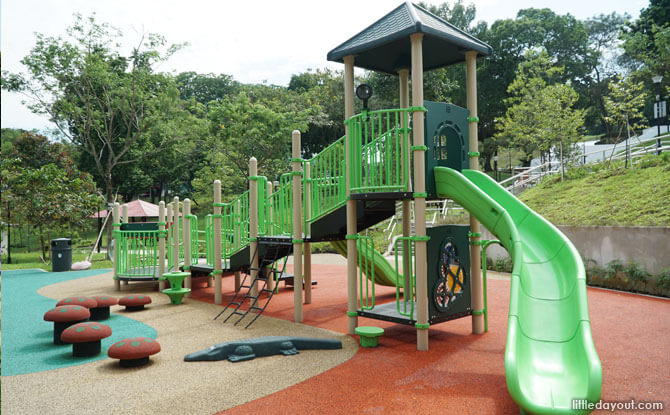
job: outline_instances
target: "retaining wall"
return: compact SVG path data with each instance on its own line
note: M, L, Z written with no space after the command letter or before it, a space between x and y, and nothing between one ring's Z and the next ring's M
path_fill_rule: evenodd
M585 227L565 226L557 226L573 243L584 259L594 259L599 266L604 267L609 262L616 259L623 261L633 261L639 264L648 272L655 274L660 273L663 268L670 268L670 228L654 227L624 227L602 226ZM486 252L490 258L508 257L506 250L497 244L489 247ZM483 239L496 239L489 231L483 228Z

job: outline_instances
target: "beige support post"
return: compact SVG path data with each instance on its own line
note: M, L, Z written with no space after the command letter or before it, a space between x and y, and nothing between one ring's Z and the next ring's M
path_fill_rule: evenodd
M123 204L121 207L121 223L129 223L128 214L128 208L127 204ZM121 285L128 285L128 280L123 280Z
M221 229L222 225L221 216L221 182L218 180L214 180L214 193L213 197L214 205L213 210L214 214L213 223L214 228L213 232L214 236L214 255L213 262L214 270L215 304L222 304L222 250Z
M182 226L183 234L182 238L183 242L184 260L183 270L190 273L191 265L191 226L190 219L186 216L191 214L190 199L186 198L183 203L183 207ZM189 289L193 286L190 274L184 281L184 287ZM190 297L191 295L189 291L185 297Z
M249 232L250 248L249 252L250 258L250 294L256 298L258 295L258 285L257 280L259 271L258 232L259 221L258 214L258 181L254 179L258 175L257 160L254 156L249 159L249 174L250 178L249 183ZM257 301L252 301L251 306L255 306Z
M402 69L398 71L399 77L399 96L400 108L409 108L409 69ZM402 259L404 280L404 287L410 287L411 283L411 245L410 241L406 240L402 245L403 253ZM402 200L402 237L409 237L411 233L411 199ZM410 138L408 134L406 142L404 147L408 158L411 156L410 151ZM412 291L406 289L403 291L405 300L413 301ZM407 116L403 115L401 121L401 127L404 129L408 127L408 120Z
M164 201L159 201L159 227L160 234L158 242L158 270L159 276L165 275L166 259L166 245L167 233L165 232L166 228L166 210ZM162 280L163 281L159 281L159 291L166 289L167 282Z
M428 350L428 305L427 282L427 250L426 241L420 239L415 242L416 279L417 339L417 350ZM423 34L415 33L410 36L411 44L412 70L412 105L418 107L423 106L423 65L422 46ZM417 150L413 152L414 170L414 184L413 191L417 194L425 194L425 150ZM423 239L426 235L426 221L425 212L426 200L425 196L414 197L415 236ZM424 113L416 110L413 114L413 146L424 146Z
M304 304L311 304L312 300L312 272L311 243L305 241L304 246L304 265L303 269L304 273L304 287ZM311 217L311 166L309 162L304 163L304 171L305 179L304 183L305 201L304 211L305 219L305 228L304 232L305 236L311 235L311 226L307 219Z
M120 247L115 244L114 248L114 252L112 256L113 263L114 277L115 290L120 292L121 288L120 280L118 280L117 257ZM112 209L113 219L112 226L114 231L120 230L119 207L119 203L114 203Z
M348 303L347 309L348 323L348 331L351 335L355 334L355 329L358 325L357 304L358 297L357 280L357 265L358 259L356 243L356 239L347 239L347 281ZM349 128L345 124L345 176L347 200L346 205L347 231L347 235L352 237L357 234L357 209L356 201L350 199L349 146L350 139ZM349 55L342 58L345 65L344 78L344 99L345 111L344 116L346 120L353 116L354 104L353 96L354 92L354 55Z
M292 131L292 156L295 161L292 162L293 206L293 245L294 267L294 321L299 323L303 321L303 309L302 305L303 297L302 253L302 203L301 180L300 176L301 168L301 163L297 160L301 158L301 136L298 130Z
M473 310L477 311L482 310L484 306L483 297L483 286L481 270L481 257L480 246L476 244L471 244L470 248L471 266L471 282L472 288L471 301ZM476 62L477 52L473 51L469 51L465 53L466 57L466 84L467 106L471 117L476 120L478 115L477 108ZM478 152L478 122L469 122L469 148L471 152ZM479 313L478 315L472 314L472 334L482 334L484 331L484 315ZM470 215L470 230L474 235L479 235L481 231L480 225L473 215ZM470 157L469 162L469 168L473 170L479 170L479 157ZM478 236L475 236L469 240L474 243L482 239Z
M174 267L173 271L178 272L179 270L179 259L180 231L179 224L180 218L179 197L175 196L173 200L173 222L174 230L172 235L173 237L173 246L172 246L174 258Z

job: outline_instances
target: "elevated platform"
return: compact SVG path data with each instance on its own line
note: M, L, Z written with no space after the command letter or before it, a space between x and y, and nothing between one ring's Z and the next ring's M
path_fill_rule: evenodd
M371 310L358 310L357 312L359 316L402 324L413 325L417 322L416 317L416 303L414 303L414 318L410 318L401 314L398 312L396 302L392 301L393 302L377 305ZM428 324L435 324L452 320L472 315L472 310L470 309L463 312L446 316L447 315L429 315Z
M357 205L357 231L359 232L372 226L394 215L395 213L395 202L398 198L385 197L392 195L399 196L401 193L386 194L378 193L358 194L359 199L356 199ZM346 228L346 205L345 205L318 219L311 224L311 233L305 241L314 242L344 240L347 233Z

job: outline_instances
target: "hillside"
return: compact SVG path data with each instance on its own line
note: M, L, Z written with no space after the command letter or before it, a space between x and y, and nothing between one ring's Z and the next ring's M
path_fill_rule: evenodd
M537 212L555 224L561 225L640 226L670 226L670 153L666 153L661 157L649 157L637 164L633 170L625 169L621 163L614 164L608 167L604 164L575 168L566 172L565 180L560 183L560 176L556 175L521 194L520 199Z

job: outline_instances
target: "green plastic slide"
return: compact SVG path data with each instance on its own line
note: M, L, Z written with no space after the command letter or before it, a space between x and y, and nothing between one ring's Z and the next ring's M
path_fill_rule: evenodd
M404 278L395 271L395 267L390 264L378 251L372 249L372 258L368 258L366 254L367 250L363 248L361 243L357 243L357 252L363 262L363 271L368 279L371 279L374 274L374 281L376 284L395 287L397 280L400 288L404 288ZM347 256L347 250L346 241L331 241L331 244L338 253L346 258ZM372 271L374 268L374 273Z
M601 365L592 340L587 304L585 270L578 252L569 240L550 223L537 214L483 173L464 169L462 174L452 169L438 166L434 171L438 196L452 199L464 207L488 229L499 238L513 259L507 341L505 355L505 367L508 391L524 413L545 414L588 413L584 410L573 410L573 400L599 401L601 395L602 379Z

